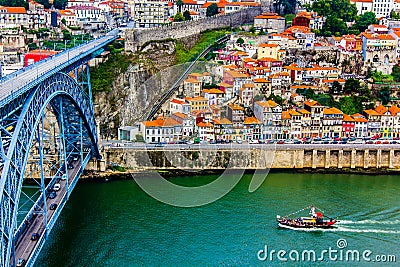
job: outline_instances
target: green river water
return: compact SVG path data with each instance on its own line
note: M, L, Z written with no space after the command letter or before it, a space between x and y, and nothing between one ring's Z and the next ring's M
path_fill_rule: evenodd
M180 208L161 203L148 195L132 180L101 182L82 182L78 183L41 253L35 266L276 266L348 266L400 266L400 178L393 175L370 176L364 175L334 174L270 173L259 189L251 194L248 189L252 174L246 174L231 192L213 203L195 208ZM275 220L277 214L285 215L305 207L311 204L324 209L327 214L340 220L336 228L322 231L298 231L279 228ZM208 183L219 175L168 178L174 183L186 186L194 186ZM359 262L356 257L352 261L351 255L356 249L359 254ZM303 250L316 252L315 263L311 255ZM272 250L282 250L279 260L276 252L270 254Z

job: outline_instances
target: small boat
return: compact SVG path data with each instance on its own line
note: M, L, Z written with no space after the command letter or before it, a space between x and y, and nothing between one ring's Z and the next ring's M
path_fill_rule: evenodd
M310 206L296 212L282 217L277 214L277 219L279 227L286 228L300 228L309 229L311 228L316 229L321 229L334 228L334 224L339 221L325 215L322 210L314 206ZM293 216L307 209L311 209L309 213L311 216L305 217L295 217Z

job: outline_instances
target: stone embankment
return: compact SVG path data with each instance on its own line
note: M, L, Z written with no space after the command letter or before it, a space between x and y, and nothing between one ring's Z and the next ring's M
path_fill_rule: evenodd
M393 170L400 169L400 148L392 147L361 148L308 148L270 147L264 147L260 146L255 148L237 149L224 148L214 149L185 148L184 150L163 148L155 149L109 148L104 150L104 160L108 163L117 164L133 171L168 170L223 170L228 168L233 169L264 169L268 168L275 169L344 170L354 171L361 170L365 171L372 170ZM89 165L87 169L98 170L96 163L93 165Z

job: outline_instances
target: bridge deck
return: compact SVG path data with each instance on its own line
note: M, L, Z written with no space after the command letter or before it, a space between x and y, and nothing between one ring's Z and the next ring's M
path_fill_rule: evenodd
M26 221L27 227L23 233L19 237L16 243L15 252L16 261L22 257L27 263L33 255L33 253L38 247L41 240L45 238L45 230L43 222L44 218L43 212L39 214L35 215L31 221ZM61 186L60 190L56 192L56 196L54 199L46 198L46 203L47 221L49 222L54 216L57 212L59 212L66 200L67 193L66 188L66 184L67 180L60 179L58 182ZM81 161L76 161L71 164L75 167L68 170L68 180L70 185L74 185L76 180L79 179L79 171L81 167ZM57 207L55 210L51 210L49 206L53 203L57 203ZM37 233L39 236L34 242L31 238L33 233ZM48 229L46 234L49 234L50 229ZM40 208L43 209L43 203Z
M0 104L4 104L6 100L14 95L22 93L27 89L38 84L43 80L66 67L67 66L81 59L90 54L117 38L118 30L113 30L106 35L98 38L88 43L69 49L57 54L50 58L45 59L4 77L0 81Z

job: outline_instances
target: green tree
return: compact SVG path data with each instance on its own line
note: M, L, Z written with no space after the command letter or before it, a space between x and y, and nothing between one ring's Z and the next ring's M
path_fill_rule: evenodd
M329 15L331 16L327 17L326 21L323 27L324 36L331 36L333 32L336 36L339 36L347 33L348 31L348 29L343 19L339 18L335 15Z
M192 18L189 11L187 10L186 9L183 13L183 18L184 16L185 21L192 20Z
M254 34L256 30L254 27L255 26L251 26L249 30L250 32Z
M339 19L341 19L346 22L350 22L355 20L357 16L357 9L355 4L351 4L349 0L317 0L319 1L314 1L312 5L311 4L311 9L319 14L328 18L331 16L335 16Z
M174 19L174 22L184 21L185 19L181 12L177 12L173 19Z
M240 38L237 39L236 43L240 45L243 45L244 43L244 39L240 37Z
M310 89L307 89L305 93L305 97L308 99L315 99L316 97L315 91L313 89L309 88Z
M71 34L68 30L64 30L62 31L63 35L63 39L64 41L69 40L73 39L72 38Z
M276 12L280 14L291 14L295 13L297 4L297 0L279 0L274 3L274 4Z
M257 34L260 35L265 35L265 33L263 29L260 29L259 33Z
M347 80L346 81L344 87L344 91L343 89L344 94L349 94L347 95L354 93L358 93L361 87L360 85L360 81L357 79L351 78Z
M268 100L272 100L277 103L277 104L282 105L284 101L282 97L272 94L266 99Z
M341 84L337 81L334 81L329 91L330 91L330 94L341 94L343 89Z
M182 7L184 4L183 0L177 0L176 2L177 8L178 6L178 11L181 12Z
M390 91L388 86L384 86L386 87L382 87L378 93L378 98L382 103L383 105L387 105L389 103L390 99Z
M394 65L392 70L392 74L391 74L396 82L399 82L400 80L400 65L396 65L398 64Z
M355 104L354 97L350 96L344 96L346 97L342 97L339 101L339 104L340 110L346 114L354 114L358 112L358 109L357 109Z
M374 12L366 12L356 19L356 22L354 26L353 27L357 29L361 32L365 31L368 27L368 26L372 24L376 24L377 22L376 16Z
M218 14L218 7L216 3L215 3L211 4L211 5L207 7L206 12L206 16L209 17L213 16L217 14Z
M65 25L67 25L66 19L64 18L60 21Z

